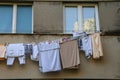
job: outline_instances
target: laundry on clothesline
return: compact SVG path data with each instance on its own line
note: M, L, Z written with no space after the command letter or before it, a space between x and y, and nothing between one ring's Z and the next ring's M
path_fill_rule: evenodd
M92 39L90 34L89 36L83 37L82 40L82 50L85 51L85 55L87 58L88 59L91 57L92 53Z
M33 51L32 49L32 54L30 56L31 60L35 61L39 61L39 56L38 45L35 43L33 43L32 45Z
M72 68L77 69L78 69L80 64L80 58L79 53L77 40L70 40L68 41L67 41L63 43L60 44L60 52L61 58L63 69L74 69Z
M83 50L85 53L86 58L89 59L89 58L98 59L102 56L103 56L103 52L101 40L100 35L100 33L86 34L86 32L74 32L73 35L73 37L66 37L50 41L48 40L43 42L39 42L38 44L34 42L35 43L30 43L26 44L22 43L14 43L5 45L1 44L0 47L0 60L4 60L7 59L7 65L13 65L15 58L18 58L19 62L19 64L26 64L25 60L28 56L31 60L35 61L38 61L39 63L39 71L43 73L49 72L53 72L60 71L63 69L79 69L80 63L80 55L79 50Z
M17 56L18 59L20 64L25 64L25 52L23 43L19 43L15 44L9 44L7 47L5 58L7 59L7 65L13 65L14 61Z
M0 44L0 60L5 60L6 48L7 47L3 44Z
M100 32L89 34L84 33L86 32L79 33L81 32L73 32L73 37L77 37L78 39L78 45L81 51L82 49L85 53L86 58L89 59L93 54L93 58L96 59L97 57L97 59L101 57L99 56L103 56L102 43L101 44Z
M24 45L25 49L25 54L29 55L33 53L33 48L32 44L26 44Z
M38 44L39 50L39 70L44 73L47 72L60 71L61 69L60 56L59 51L59 47L60 49L59 43L53 42L41 42Z
M90 36L92 36L92 40L93 52L93 58L96 59L101 58L99 57L103 56L103 50L100 36L100 33L95 33Z

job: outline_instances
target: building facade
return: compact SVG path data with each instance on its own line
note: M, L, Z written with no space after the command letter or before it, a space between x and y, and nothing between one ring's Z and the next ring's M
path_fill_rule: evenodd
M96 31L100 31L101 35L103 50L104 55L101 59L97 60L91 59L87 60L84 55L84 53L80 52L80 58L81 62L79 70L64 70L58 73L48 73L44 74L39 72L38 67L38 62L31 61L29 58L26 58L26 64L22 66L20 65L19 64L17 59L15 60L14 65L10 67L6 65L6 61L0 61L0 79L49 79L54 79L75 78L108 78L120 78L120 46L120 1L118 0L16 0L1 0L0 3L0 43L4 44L15 43L28 43L35 42L37 43L41 41L53 40L58 39L64 37L68 37L72 36L72 31L77 30L81 31L84 30L89 33L95 33ZM90 28L86 26L91 26L91 28Z

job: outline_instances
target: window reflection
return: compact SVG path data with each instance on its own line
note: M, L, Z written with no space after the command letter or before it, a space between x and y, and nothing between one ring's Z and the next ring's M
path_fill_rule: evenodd
M95 32L95 8L93 7L84 7L82 8L83 12L83 30L87 32L87 33L91 33Z
M65 9L65 13L66 17L65 15L65 20L66 26L65 24L66 28L65 26L66 30L65 28L66 31L64 31L69 33L70 31L71 33L74 28L74 26L78 19L78 11L77 7L66 7Z
M0 5L0 33L11 33L12 31L12 19L13 15L12 17L13 11L13 6L11 5Z

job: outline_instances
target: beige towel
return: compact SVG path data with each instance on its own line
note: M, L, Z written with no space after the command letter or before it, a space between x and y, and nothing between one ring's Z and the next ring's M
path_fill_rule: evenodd
M68 69L78 69L78 67L80 63L79 51L78 46L77 40L71 40L60 44L60 52L62 63L63 69L67 68Z
M101 57L99 56L103 56L103 51L100 37L100 33L95 33L90 36L92 36L92 40L93 52L93 58L96 59Z
M5 45L0 44L0 60L4 60L5 58L6 49Z

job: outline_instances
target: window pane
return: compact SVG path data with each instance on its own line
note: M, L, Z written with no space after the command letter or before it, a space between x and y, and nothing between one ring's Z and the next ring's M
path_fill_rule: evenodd
M17 8L17 20L16 29L16 33L32 33L32 6L27 6L19 5Z
M0 33L11 33L12 31L12 18L13 10L13 6L11 5L6 5L8 6L2 5L0 5Z
M66 7L65 10L65 32L72 32L72 31L74 27L75 22L79 21L78 20L78 12L77 7Z
M83 7L83 29L88 33L95 32L95 8L93 7Z

